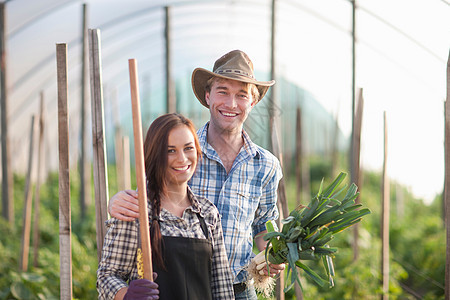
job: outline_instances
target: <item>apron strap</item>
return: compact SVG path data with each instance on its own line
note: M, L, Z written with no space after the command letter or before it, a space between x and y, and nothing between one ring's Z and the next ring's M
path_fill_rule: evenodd
M197 216L200 222L200 225L204 234L207 240L208 238L209 240L209 235L206 223L204 219L200 214L201 213L196 213Z

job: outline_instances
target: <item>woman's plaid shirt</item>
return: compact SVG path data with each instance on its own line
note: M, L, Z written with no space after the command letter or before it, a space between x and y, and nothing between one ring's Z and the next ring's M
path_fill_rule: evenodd
M189 194L193 204L184 211L182 218L176 217L163 208L161 209L160 220L161 232L163 236L171 236L193 238L205 238L196 212L201 214L207 224L209 236L213 247L213 252L211 286L213 299L234 299L231 273L225 250L220 216L216 207L209 201L202 197L195 197L189 189ZM136 255L138 246L138 234L139 230L137 220L130 222L121 221L113 218L105 222L108 229L105 237L101 259L97 273L97 289L99 293L99 299L114 299L115 294L122 288L128 286L128 282L138 278L137 271ZM151 217L151 210L149 206L149 214Z
M235 160L228 175L217 153L207 141L208 123L197 131L202 149L202 159L189 183L194 194L207 198L215 204L221 215L226 250L234 278L234 283L246 282L248 278L247 266L254 255L252 251L253 239L257 234L266 229L264 224L269 220L274 220L278 219L277 200L277 190L279 181L282 177L282 171L278 159L268 151L253 143L245 131L243 133L244 144Z

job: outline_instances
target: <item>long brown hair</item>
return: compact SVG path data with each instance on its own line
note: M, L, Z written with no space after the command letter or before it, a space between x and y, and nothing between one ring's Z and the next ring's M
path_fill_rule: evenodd
M201 154L201 150L195 128L192 121L180 114L176 113L162 115L153 121L147 132L144 144L145 170L147 181L147 193L152 209L152 217L150 233L151 238L152 256L153 260L159 268L165 269L162 251L162 237L159 224L159 217L161 209L161 195L165 195L167 186L166 180L166 172L168 165L168 137L172 129L179 126L185 126L193 133L197 156L197 162L199 162Z

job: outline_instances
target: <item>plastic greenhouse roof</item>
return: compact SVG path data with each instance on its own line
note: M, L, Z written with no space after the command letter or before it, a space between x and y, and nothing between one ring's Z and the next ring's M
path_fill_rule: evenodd
M137 58L140 78L141 94L159 98L164 96L164 30L165 6L171 6L171 21L172 67L175 80L185 85L194 67L212 68L214 60L229 50L238 48L247 52L253 61L260 80L270 80L271 6L270 0L211 0L207 1L135 0L120 1L114 0L68 1L56 0L6 0L6 57L9 142L14 171L25 172L31 115L38 114L40 97L42 92L45 106L47 159L49 168L57 168L57 101L55 44L63 42L68 44L70 137L71 161L76 164L79 145L79 130L82 22L83 3L87 6L88 28L100 29L102 48L102 69L106 130L112 128L114 111L118 109L121 124L130 123L130 116L127 112L129 103L128 58ZM276 49L277 74L310 92L331 114L338 108L333 102L342 101L339 109L347 111L343 117L348 119L351 108L351 1L311 1L277 0ZM401 60L402 52L391 44L398 39L409 40L409 51L413 51L436 70L444 65L448 55L449 18L441 18L435 11L449 9L448 2L436 0L421 1L426 8L422 13L434 15L436 19L424 23L422 33L411 26L417 10L407 20L399 21L397 15L407 13L400 7L394 7L390 1L382 1L376 5L368 0L360 0L357 18L358 52L359 66L364 67L364 60L374 56L406 69L413 76L423 76L406 62ZM430 33L441 36L441 42L427 39ZM156 105L149 115L162 113L161 105ZM183 86L181 90L188 94L189 86ZM377 22L376 28L370 26L369 22ZM364 83L365 78L361 77L358 82ZM381 75L383 70L373 70ZM418 10L421 4L415 4ZM342 130L348 134L348 128Z

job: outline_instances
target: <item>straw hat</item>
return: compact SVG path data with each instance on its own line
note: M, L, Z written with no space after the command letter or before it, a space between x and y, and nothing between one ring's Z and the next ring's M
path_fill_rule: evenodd
M256 85L259 91L260 97L256 100L256 104L263 98L270 86L272 86L275 82L274 80L268 81L257 81L254 76L253 68L253 64L247 54L239 50L234 50L219 58L215 63L212 72L202 68L196 68L192 74L192 85L195 96L197 97L201 104L208 108L210 106L206 103L205 96L205 89L207 81L213 76L226 79L231 79L247 83L251 83Z

